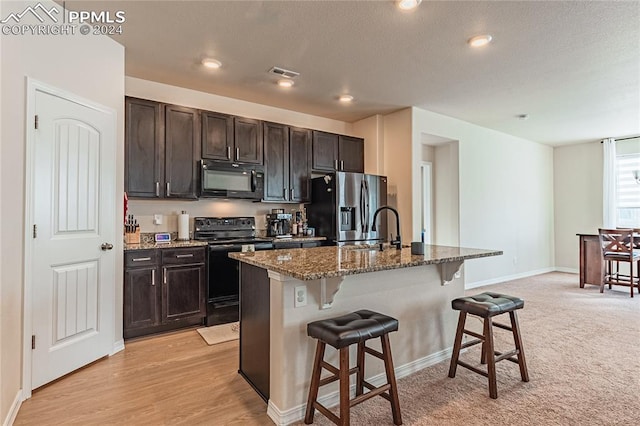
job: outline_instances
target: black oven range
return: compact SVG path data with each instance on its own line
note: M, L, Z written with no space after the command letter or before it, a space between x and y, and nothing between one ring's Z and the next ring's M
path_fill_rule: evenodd
M239 315L239 262L228 257L228 253L242 251L244 245L252 245L254 250L266 250L274 248L271 239L256 237L255 222L255 217L195 217L194 222L194 240L208 241L207 272L207 308L206 325L208 326L238 321Z

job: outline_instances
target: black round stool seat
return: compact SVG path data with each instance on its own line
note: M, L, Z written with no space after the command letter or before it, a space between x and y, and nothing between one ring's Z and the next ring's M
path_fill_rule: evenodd
M525 302L520 298L503 294L491 292L486 292L476 295L454 299L452 302L452 309L467 312L474 315L486 318L523 308Z
M307 325L307 332L309 336L322 341L338 349L345 347L387 334L398 330L398 320L389 316L368 310L361 310L341 316L312 322Z

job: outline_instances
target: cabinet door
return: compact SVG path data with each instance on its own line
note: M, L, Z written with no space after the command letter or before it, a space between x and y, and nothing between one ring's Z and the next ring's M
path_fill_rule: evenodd
M257 120L239 117L235 117L234 122L234 132L235 152L232 157L239 162L257 164L263 164L263 138L261 121Z
M156 102L133 98L125 98L125 119L126 123L125 144L125 190L129 197L158 198L162 195L160 186L164 183L163 171L164 151L163 134L162 105Z
M203 318L206 314L205 309L205 268L203 264L163 267L162 323L166 323L190 317L199 317Z
M197 161L199 157L200 137L200 126L198 110L179 106L167 105L165 113L165 186L164 191L165 197L174 198L197 199L197 184L198 172Z
M364 173L364 140L360 138L340 135L339 138L339 171Z
M338 153L338 135L319 131L313 131L312 164L312 169L322 171L334 171L337 169Z
M307 129L294 128L290 128L289 157L289 188L290 188L289 201L301 202L310 202L311 148L311 131Z
M202 120L202 158L209 159L231 161L233 157L233 140L234 136L233 129L233 117L228 115L204 111L201 116Z
M290 196L289 181L289 136L288 127L280 124L270 123L264 123L265 164L264 199L270 201L288 201Z
M125 337L128 337L127 330L154 326L159 324L159 293L160 284L157 267L136 268L126 269L124 276L124 331Z

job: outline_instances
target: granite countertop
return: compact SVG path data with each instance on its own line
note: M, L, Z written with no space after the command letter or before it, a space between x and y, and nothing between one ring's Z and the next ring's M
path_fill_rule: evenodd
M432 245L425 245L425 255L412 255L410 247L399 250L387 246L382 252L376 247L351 246L335 247L337 246L296 249L285 249L253 252L247 253L229 253L229 257L259 267L270 270L302 280L310 280L386 270L465 260L484 257L502 255L503 251Z
M156 243L153 241L148 241L142 242L138 244L124 244L124 251L148 249L178 248L185 247L189 247L206 246L209 244L204 241L191 240L185 241L174 240L167 243Z

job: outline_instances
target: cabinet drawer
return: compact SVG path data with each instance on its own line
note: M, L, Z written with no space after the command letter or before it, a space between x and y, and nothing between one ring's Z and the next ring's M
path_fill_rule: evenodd
M134 250L125 252L125 268L139 267L148 266L155 266L158 262L158 251L154 249L147 250Z
M165 249L162 250L162 261L163 265L184 264L205 263L205 247L196 247L194 248L187 248Z

